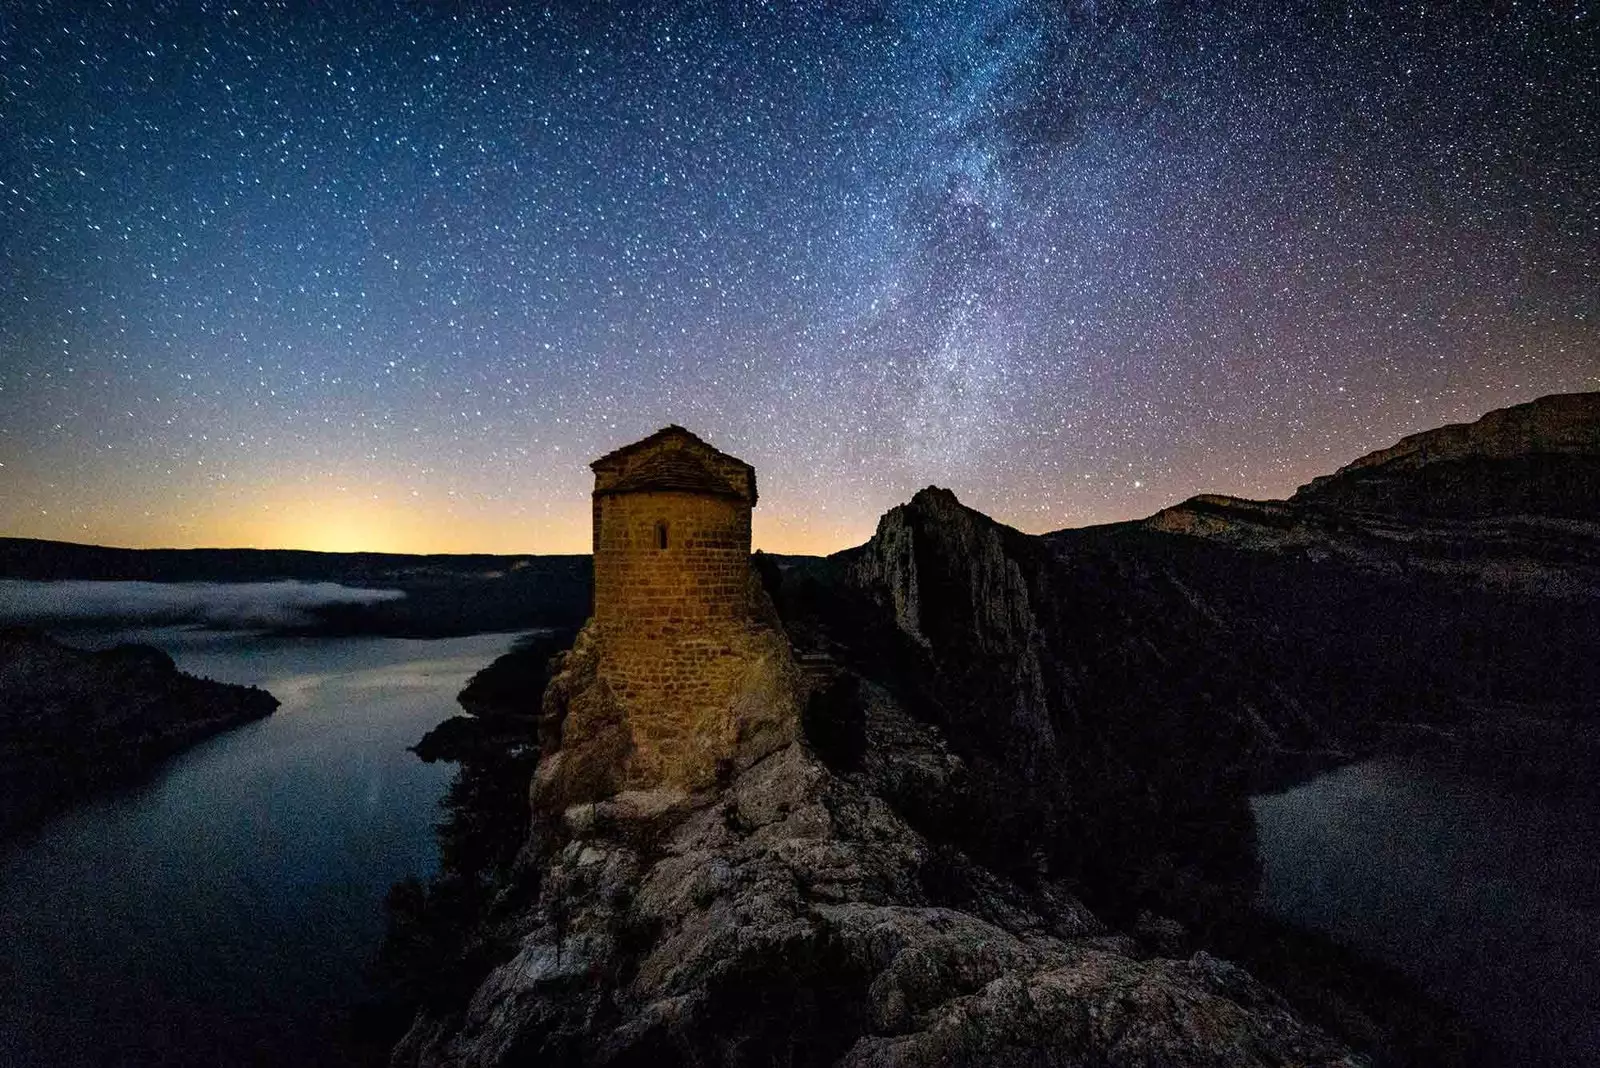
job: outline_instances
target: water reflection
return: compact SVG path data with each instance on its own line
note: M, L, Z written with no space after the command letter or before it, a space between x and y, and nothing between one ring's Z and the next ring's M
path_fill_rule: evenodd
M1263 862L1262 903L1279 915L1317 929L1403 969L1499 1043L1504 1063L1592 1065L1600 1059L1600 826L1592 797L1535 795L1507 790L1415 758L1379 760L1347 767L1282 794L1253 799Z
M406 748L455 708L454 696L470 675L509 647L512 636L494 635L426 642L391 639L291 639L165 631L116 637L154 639L188 672L269 688L283 703L274 715L202 744L169 764L156 780L70 811L0 855L0 945L6 946L0 979L0 1062L8 1064L98 1064L341 1063L336 1039L364 991L363 968L383 935L383 896L396 879L430 873L436 862L433 822L452 767L420 763Z

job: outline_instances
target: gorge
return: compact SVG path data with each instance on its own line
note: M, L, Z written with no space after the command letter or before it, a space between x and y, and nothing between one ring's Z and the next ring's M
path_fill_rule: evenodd
M0 1003L0 1047L14 1063L161 1061L175 1064L246 1058L411 1064L586 1063L1165 1063L1584 1064L1596 1048L1592 820L1597 746L1596 394L1550 398L1401 443L1279 502L1200 496L1138 522L1030 536L993 521L932 486L884 516L867 544L824 558L751 555L737 497L659 517L646 485L618 513L639 521L601 587L628 590L628 610L578 636L592 587L573 560L163 556L16 542L0 545L0 579L225 579L239 562L253 579L346 581L413 594L286 619L282 636L167 629L116 636L161 645L185 671L272 689L284 709L43 823L0 855L7 942L24 977ZM429 642L332 636L347 630L469 625L477 601L527 635L462 690L460 715L420 740L424 765L407 753L469 673L512 643L510 634ZM661 556L698 539L710 574L739 556L744 579L703 600ZM685 703L676 696L704 661L723 662L721 681ZM651 467L692 488L709 484L681 455ZM384 1001L370 1005L361 974L376 952ZM645 643L634 628L657 603L671 606ZM684 628L701 610L721 622Z
M752 762L730 764L714 785L565 792L535 786L531 836L503 858L463 935L475 962L429 998L395 1054L395 1064L503 1064L537 1054L560 1063L1357 1063L1463 1063L1491 1048L1397 976L1272 922L1250 904L1259 873L1249 795L1398 743L1454 746L1466 761L1500 761L1570 788L1592 767L1600 605L1594 571L1600 488L1600 396L1554 397L1412 439L1275 503L1201 497L1142 522L1031 537L996 523L931 487L886 515L868 544L821 560L756 557L752 605L770 604L794 648L801 737ZM594 731L565 736L577 708L605 697L604 677L582 640L554 663L538 730L540 766L595 762ZM628 753L626 715L599 717L624 729L607 752Z

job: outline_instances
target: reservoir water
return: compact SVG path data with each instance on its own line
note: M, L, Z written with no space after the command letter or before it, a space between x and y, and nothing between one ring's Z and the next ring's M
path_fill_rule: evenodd
M148 782L80 806L0 850L0 1065L306 1065L347 1063L341 1036L367 991L363 972L383 937L383 897L393 881L432 872L437 860L432 826L453 766L424 764L406 749L457 708L454 697L469 676L511 646L513 635L489 635L427 642L390 639L284 639L205 631L165 630L128 635L165 648L183 669L225 681L263 685L283 702L273 716L222 735L169 762ZM1399 967L1498 1043L1501 1064L1600 1064L1600 825L1592 798L1515 793L1414 758L1349 766L1282 793L1255 799L1268 909Z
M206 631L167 630L116 636L147 641L168 651L182 669L223 681L263 685L283 702L272 716L210 740L166 764L151 781L82 805L0 852L0 1065L343 1064L340 1042L352 1008L366 997L364 970L383 937L385 892L399 878L429 875L437 863L433 826L453 765L425 765L406 749L457 708L454 698L469 676L511 646L513 635L489 635L434 641L386 639L284 639Z
M1535 795L1453 772L1440 761L1414 757L1376 760L1339 769L1286 792L1254 799L1264 871L1261 902L1279 916L1324 932L1371 957L1393 964L1457 1012L1492 1044L1484 1061L1504 1065L1600 1065L1600 822L1591 790Z

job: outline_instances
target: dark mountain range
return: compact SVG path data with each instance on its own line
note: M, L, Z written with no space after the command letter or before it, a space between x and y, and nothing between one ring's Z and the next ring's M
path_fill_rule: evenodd
M1311 482L1286 501L1252 501L1217 495L1201 495L1156 514L1141 525L1149 529L1311 562L1330 560L1371 572L1418 579L1433 573L1460 586L1590 600L1600 591L1600 494L1594 471L1600 463L1600 393L1553 396L1491 413L1476 422L1415 434Z
M29 539L0 538L0 580L153 582L158 583L333 583L369 590L397 591L404 596L313 604L273 629L297 633L329 635L369 634L408 637L437 637L579 624L588 612L592 583L589 556L414 555L374 553L327 553L291 550L225 549L124 549ZM6 605L0 592L0 620L6 619ZM45 618L31 621L50 626L58 620ZM115 626L120 620L108 617L98 621ZM180 611L170 621L185 622Z
M1321 737L1333 744L1360 746L1408 724L1460 748L1462 759L1496 766L1528 782L1583 787L1600 751L1600 393L1551 397L1489 414L1476 423L1416 434L1302 488L1288 501L1255 502L1212 496L1194 498L1138 524L1048 535L1058 545L1097 543L1155 562L1260 653L1311 712Z
M1499 516L1536 516L1593 523L1600 519L1600 487L1594 483L1594 464L1600 460L1600 392L1549 396L1524 404L1492 411L1473 423L1451 425L1408 436L1394 446L1366 455L1329 476L1319 477L1297 491L1292 501L1303 506L1325 506L1351 512L1372 512L1419 520L1431 518L1482 519Z

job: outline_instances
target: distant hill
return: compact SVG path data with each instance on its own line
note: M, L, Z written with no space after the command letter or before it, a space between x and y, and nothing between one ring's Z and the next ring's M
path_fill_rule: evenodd
M1522 405L1490 412L1474 423L1453 425L1415 434L1303 486L1287 501L1257 501L1212 494L1198 495L1138 523L1142 528L1293 559L1337 561L1367 572L1416 578L1428 576L1485 590L1582 599L1600 596L1600 393L1553 395Z
M187 583L331 582L354 587L402 591L403 598L370 603L325 605L311 609L315 622L291 629L311 633L430 637L572 625L581 622L589 611L592 583L590 558L586 555L418 555L371 553L326 553L296 550L224 549L126 549L33 539L0 538L0 580L66 581L73 580Z
M1416 433L1311 482L1285 501L1257 501L1205 494L1163 511L1141 523L1047 536L1063 547L1096 541L1136 553L1257 650L1259 659L1294 691L1324 732L1347 737L1377 723L1428 724L1462 747L1464 760L1494 765L1521 781L1585 782L1600 756L1600 393L1554 395L1488 413L1477 421Z
M428 574L469 575L508 570L514 566L539 561L584 559L579 556L464 554L421 555L368 552L324 552L304 550L239 548L169 549L132 549L39 539L0 537L0 578L52 580L71 579L173 582L227 582L279 580L334 581L352 584L379 583L400 577Z
M1415 517L1456 518L1527 514L1588 520L1600 520L1600 481L1593 476L1600 461L1600 392L1549 395L1528 403L1492 411L1473 423L1449 425L1408 436L1395 445L1363 456L1331 475L1318 477L1295 493L1294 503Z

